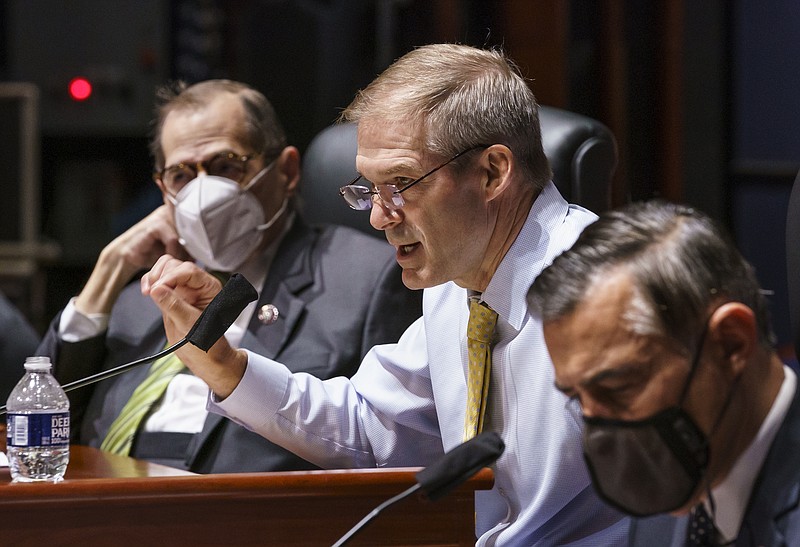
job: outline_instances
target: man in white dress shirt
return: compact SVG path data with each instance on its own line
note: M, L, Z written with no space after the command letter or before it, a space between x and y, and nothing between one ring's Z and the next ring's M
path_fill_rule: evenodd
M553 376L539 321L528 312L525 294L536 275L596 217L585 209L567 204L550 180L551 172L542 148L536 100L523 78L501 52L447 44L423 46L402 57L359 94L342 116L358 124L357 167L362 176L339 190L352 208L371 209L371 222L395 248L405 285L424 289L423 314L395 344L373 347L354 377L321 381L306 374L293 374L281 364L252 352L236 351L222 341L205 354L192 347L181 353L187 363L213 390L210 407L325 468L427 465L464 440L468 365L466 334L471 297L499 314L492 346L488 402L483 429L501 434L507 448L495 467L495 488L476 497L477 536L479 545L616 545L627 534L627 519L601 502L594 493L580 453L580 427L565 405L568 399L552 388ZM142 287L163 311L170 340L182 336L201 311L194 305L219 291L220 283L190 264L165 255L142 280Z

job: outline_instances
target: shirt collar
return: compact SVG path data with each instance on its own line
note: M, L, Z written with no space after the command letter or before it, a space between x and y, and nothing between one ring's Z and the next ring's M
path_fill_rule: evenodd
M731 541L737 537L752 492L752 488L774 439L788 411L796 391L797 377L792 369L784 365L784 380L769 412L752 442L742 454L724 480L711 491L715 504L714 518L716 526L724 541ZM706 500L707 510L709 504Z
M519 294L526 294L533 281L543 268L553 260L555 251L550 241L558 232L557 228L565 219L569 210L569 205L559 193L554 183L549 182L536 198L528 214L525 224L480 297L484 301L517 331L521 329L527 313L527 306L525 298L519 298Z

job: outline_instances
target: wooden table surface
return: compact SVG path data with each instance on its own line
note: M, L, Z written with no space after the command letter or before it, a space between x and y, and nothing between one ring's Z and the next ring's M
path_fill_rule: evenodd
M8 468L0 469L0 545L65 547L82 546L140 547L150 545L199 547L206 545L246 546L267 545L286 547L329 546L378 505L415 484L417 468L198 475L126 457L109 454L93 448L73 445L65 480L57 484L47 483L11 484ZM474 546L474 492L492 488L494 474L487 468L443 498L433 503L417 493L386 509L350 543L365 546L387 545ZM5 433L0 431L0 446L5 446Z
M132 458L105 453L93 448L73 444L70 449L70 460L64 480L102 478L119 478L164 477L194 475L193 473ZM0 485L11 483L10 470L4 466L0 471ZM0 451L6 452L6 426L4 422L0 427Z

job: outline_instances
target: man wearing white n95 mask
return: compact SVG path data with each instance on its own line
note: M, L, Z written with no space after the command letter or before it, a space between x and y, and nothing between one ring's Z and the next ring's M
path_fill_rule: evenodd
M179 243L197 260L210 268L222 271L231 271L242 262L242 257L249 257L263 240L263 232L275 224L286 211L289 199L287 194L280 207L268 221L264 222L264 211L262 205L250 190L276 165L274 160L261 170L243 187L234 180L221 176L210 175L201 169L197 177L183 187L173 179L170 189L167 185L169 171L155 180L162 185L168 200L174 205L176 229L180 237ZM244 176L243 170L237 171L238 164L244 165L249 158L245 156L237 157L231 153L214 156L206 169L215 172L225 172L239 179ZM179 167L182 172L190 167Z
M241 83L214 79L187 87L180 85L162 89L151 150L155 160L155 181L163 193L164 204L104 248L84 289L53 322L38 353L54 357L56 375L65 383L159 351L167 344L160 312L132 281L164 253L178 255L212 271L242 273L259 291L260 298L246 309L225 335L231 344L280 358L297 370L323 377L354 374L362 355L375 344L394 341L421 312L420 295L404 288L392 248L379 240L339 226L310 227L296 210L295 195L300 176L299 150L288 144L279 120L265 96ZM207 385L178 363L155 402L140 403L138 393L147 391L158 362L71 393L75 442L199 472L233 472L306 469L312 465L237 425L205 411Z

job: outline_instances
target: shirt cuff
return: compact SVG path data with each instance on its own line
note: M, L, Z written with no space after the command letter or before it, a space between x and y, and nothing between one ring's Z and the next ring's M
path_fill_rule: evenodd
M223 400L219 400L213 392L209 392L207 407L209 411L228 417L239 423L246 423L250 429L259 429L261 424L269 423L283 405L288 395L291 373L288 368L281 364L247 350L248 360L244 375L238 385L230 395Z
M71 298L60 317L58 333L61 340L65 342L69 342L73 343L97 336L107 330L110 316L110 314L100 313L95 313L86 315L77 310L75 306L76 297Z

